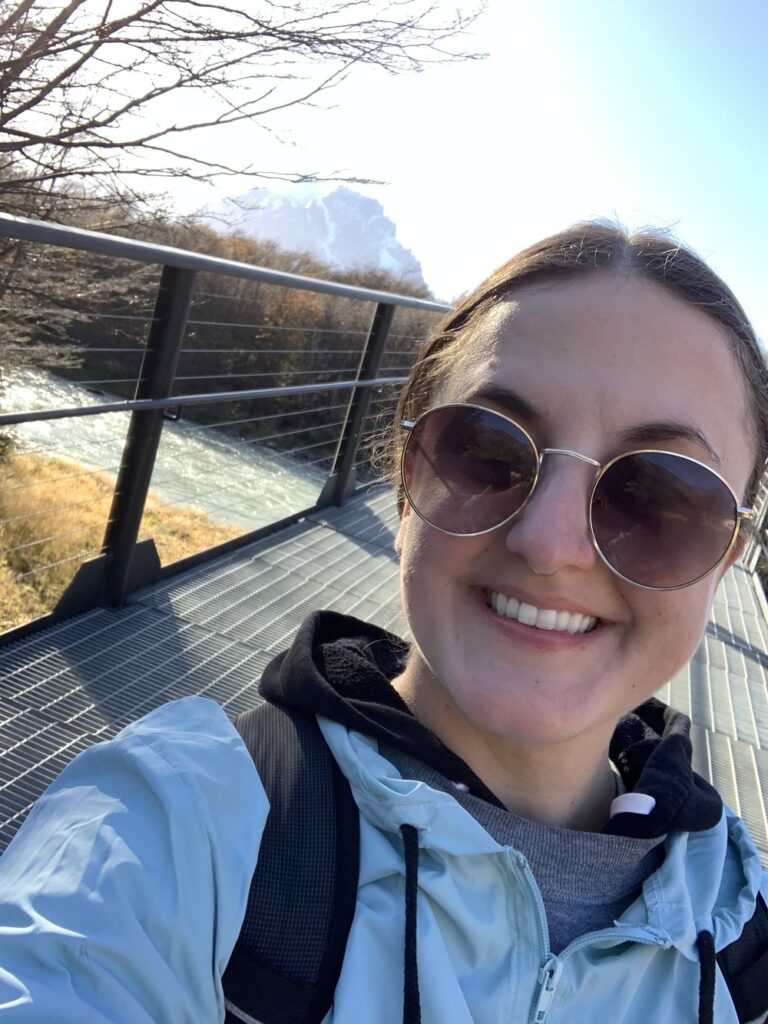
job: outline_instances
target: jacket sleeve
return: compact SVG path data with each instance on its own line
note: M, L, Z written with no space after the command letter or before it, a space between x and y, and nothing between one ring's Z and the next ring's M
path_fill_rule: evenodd
M187 698L164 706L121 732L114 740L96 745L76 758L41 797L0 861L0 1024L214 1024L225 1019L220 979L238 935L269 805L249 753L223 711L213 701Z

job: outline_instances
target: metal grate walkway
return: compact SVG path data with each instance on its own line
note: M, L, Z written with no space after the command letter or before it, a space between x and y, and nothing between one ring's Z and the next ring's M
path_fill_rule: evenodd
M166 701L188 694L203 694L219 701L232 717L254 704L260 674L271 657L286 646L302 619L318 606L349 613L401 633L406 632L399 608L396 557L392 548L397 517L389 490L377 489L215 561L134 594L123 609L91 611L0 650L0 849L5 847L38 795L74 755L96 741L109 738L129 722ZM693 722L695 768L718 787L728 802L746 819L768 867L768 611L757 583L746 570L735 568L721 586L708 632L692 663L659 692L659 696L689 714Z

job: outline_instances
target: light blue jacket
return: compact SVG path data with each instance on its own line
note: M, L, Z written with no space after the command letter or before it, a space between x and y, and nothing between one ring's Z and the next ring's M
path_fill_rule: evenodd
M0 1024L215 1024L225 1017L220 978L239 932L268 805L250 756L223 712L208 699L187 698L164 707L76 759L42 797L0 861ZM556 958L549 954L543 901L524 857L497 842L448 794L402 778L371 740L325 719L320 726L351 786L361 811L361 864L356 914L328 1024L395 1024L402 1019L404 900L404 870L400 824L419 829L418 959L422 1018L425 1024L567 1024L585 1021L637 1024L697 1021L699 973L696 934L712 930L718 951L735 939L753 912L758 888L766 883L759 857L743 823L728 811L711 831L671 837L663 864L646 882L643 893L612 928L579 937ZM721 977L714 1006L716 1024L736 1024L737 1018Z

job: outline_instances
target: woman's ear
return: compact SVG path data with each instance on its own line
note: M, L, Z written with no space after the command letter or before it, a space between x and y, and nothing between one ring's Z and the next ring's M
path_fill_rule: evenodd
M738 534L731 550L723 565L720 577L721 579L725 574L741 557L747 545L749 538L745 530L741 529Z

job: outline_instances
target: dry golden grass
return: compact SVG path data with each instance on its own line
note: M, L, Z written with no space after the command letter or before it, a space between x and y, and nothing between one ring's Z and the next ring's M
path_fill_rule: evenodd
M52 611L81 562L99 555L112 500L114 477L60 458L50 458L39 454L7 453L0 458L0 632ZM150 491L140 537L153 537L163 565L240 535L240 528L215 524L203 513L187 507L169 506Z

